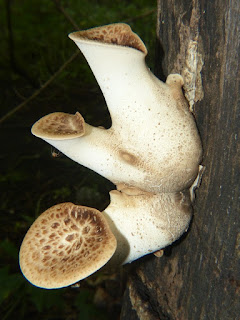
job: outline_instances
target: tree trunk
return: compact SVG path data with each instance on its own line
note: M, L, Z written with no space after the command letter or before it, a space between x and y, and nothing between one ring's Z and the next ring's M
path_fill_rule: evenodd
M228 0L198 1L190 0L158 0L158 31L161 44L159 52L164 51L163 70L164 74L181 73L185 80L185 93L193 110L202 139L204 154L202 165L206 168L199 188L196 193L196 200L194 204L194 216L187 235L165 250L164 257L148 256L132 264L127 289L125 293L121 319L131 320L136 319L146 320L165 319L190 320L194 319L229 320L240 319L240 283L239 272L240 242L239 221L239 166L239 129L240 125L239 98L239 62L240 42L239 31L240 1ZM161 62L159 57L158 63L159 71Z

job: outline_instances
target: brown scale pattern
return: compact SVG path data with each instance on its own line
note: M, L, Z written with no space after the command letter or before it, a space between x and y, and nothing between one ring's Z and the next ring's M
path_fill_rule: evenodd
M129 25L122 23L118 23L120 24L113 24L81 31L77 33L80 38L85 38L89 40L94 40L112 44L119 44L117 45L132 47L141 51L146 54L147 54L147 50L145 46L137 34L133 33Z
M33 133L37 135L41 135L45 136L46 135L50 137L54 137L75 136L73 135L80 136L85 133L85 123L83 118L78 111L75 115L60 112L56 112L48 115L40 119L33 127Z
M63 277L73 283L88 275L86 269L91 269L91 265L95 268L91 273L100 268L99 263L105 264L115 251L116 241L101 213L94 209L81 206L77 206L71 203L63 203L55 206L47 210L37 219L29 230L22 245L20 255L20 263L23 273L29 281L37 285L41 286L52 281L57 281ZM37 274L40 280L35 279ZM105 259L105 263L101 261Z

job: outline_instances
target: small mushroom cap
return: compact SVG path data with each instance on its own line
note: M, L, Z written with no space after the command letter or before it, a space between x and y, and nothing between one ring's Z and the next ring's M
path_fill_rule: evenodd
M116 23L103 26L75 32L69 34L69 38L76 42L80 40L87 41L89 40L107 44L117 45L134 48L142 52L146 55L147 54L147 50L144 44L138 35L132 31L130 26L124 23Z
M20 249L19 259L21 271L28 280L36 286L48 289L59 288L69 286L90 275L105 265L112 256L116 249L117 244L114 236L109 227L107 222L101 212L95 209L76 205L72 203L61 203L50 208L40 215L27 232Z
M43 117L34 124L31 131L36 136L42 138L58 140L62 140L75 138L83 136L85 133L85 122L83 118L79 112L74 115L66 113L60 112L56 112L50 114Z

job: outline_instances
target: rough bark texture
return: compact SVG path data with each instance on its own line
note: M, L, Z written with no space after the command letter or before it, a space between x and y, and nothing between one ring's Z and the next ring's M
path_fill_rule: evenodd
M205 170L201 186L197 191L192 224L187 235L165 251L163 258L149 256L132 264L122 311L121 319L162 320L168 319L187 320L197 319L226 320L240 319L240 267L239 263L240 253L239 211L239 182L240 178L239 141L240 114L239 107L239 62L240 42L239 31L240 2L227 0L200 1L182 0L159 0L158 7L158 31L162 49L164 53L163 68L164 75L174 72L181 73L185 79L185 91L194 112L203 143L204 154L203 163Z

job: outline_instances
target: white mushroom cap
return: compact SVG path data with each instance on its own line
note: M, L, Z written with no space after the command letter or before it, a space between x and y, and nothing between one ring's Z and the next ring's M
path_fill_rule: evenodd
M36 286L49 289L68 286L90 275L102 267L112 256L116 249L116 240L108 225L102 213L95 209L76 205L69 203L63 203L54 206L42 213L30 228L25 237L21 246L19 258L21 271L28 280Z
M85 135L85 122L83 118L79 112L73 115L66 113L60 112L56 112L50 114L43 117L34 124L32 128L32 132L35 136L40 137L44 139L45 138L57 140L62 140L76 138Z

